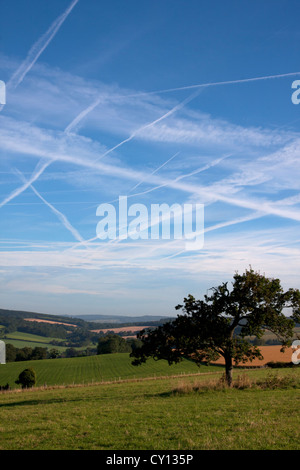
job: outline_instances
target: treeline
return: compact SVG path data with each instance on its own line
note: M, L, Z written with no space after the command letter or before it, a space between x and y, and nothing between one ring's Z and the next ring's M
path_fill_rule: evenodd
M34 312L19 311L3 309L0 309L0 325L4 325L8 326L11 324L18 325L20 321L29 318L67 323L69 325L58 325L67 329L71 327L71 324L75 325L80 328L92 330L100 329L114 328L118 327L143 326L147 325L155 327L161 325L167 321L171 321L171 318L163 318L160 320L154 320L134 321L114 322L109 320L100 322L91 320L92 316L87 315L85 320L81 318L38 313Z
M129 338L125 339L121 336L110 334L112 335L107 335L99 338L97 349L97 354L125 353L130 353L137 347L141 346L141 341L137 339L133 338Z
M68 358L115 353L130 353L137 347L141 345L141 340L130 338L125 339L117 335L105 335L107 336L98 337L98 344L94 347L88 346L84 349L79 350L73 347L67 347L64 351L60 351L54 347L50 349L46 347L36 347L32 348L30 347L18 348L9 343L6 344L6 362L15 362L37 360L63 358Z
M88 347L84 350L77 350L73 348L67 348L62 352L55 348L48 349L48 348L39 347L29 348L31 347L18 348L9 343L6 346L6 362L15 362L37 360L51 359L62 358L66 358L88 356L97 354L97 348Z
M10 316L0 312L0 324L4 327L0 329L0 337L5 339L6 335L16 331L40 336L50 338L55 338L52 344L74 347L83 347L90 343L97 342L99 334L94 333L88 329L86 324L82 320L82 325L75 327L71 325L65 325L31 321L24 320L21 316Z
M11 344L6 344L6 362L16 362L32 360L36 360L45 359L48 357L48 353L47 348L39 347L29 348L31 347L17 348Z
M79 326L84 326L87 322L81 319L77 318L67 317L55 315L35 313L35 312L16 311L14 310L0 309L0 317L2 321L2 319L15 320L19 320L27 318L31 318L43 320L54 321L73 324Z
M53 337L63 339L67 338L68 334L68 330L65 326L61 325L46 323L33 322L29 321L23 320L17 327L17 331L41 336L46 337Z
M16 331L28 333L46 337L66 338L68 335L68 331L74 330L75 328L70 326L40 322L35 322L27 321L22 318L16 317L11 317L7 315L0 313L0 325L3 325L2 334L7 334Z
M150 327L150 328L143 327L142 326L140 330L136 330L125 329L122 331L116 332L112 329L113 330L106 329L108 330L104 333L100 331L98 334L100 336L114 335L122 337L130 337L128 336L134 337L132 336L136 337L138 332L139 331L141 331L145 329L149 331L150 330L154 328Z
M91 332L90 330L83 328L77 328L70 332L69 332L65 340L64 341L64 345L70 347L84 347L89 345L90 344L97 343L100 335L97 333ZM49 342L52 344L55 344L55 340L53 340Z
M249 339L249 342L254 345L257 346L264 346L281 345L280 341L276 338L272 339L259 338L255 338L253 339Z
M104 333L99 333L95 334L91 330L113 328L117 325L108 322L103 324L89 322L79 319L67 319L70 323L65 325L26 320L25 318L33 318L54 321L67 321L66 318L25 312L18 312L0 309L0 323L3 327L0 331L0 336L4 337L7 334L17 331L41 336L67 340L70 347L82 347L91 342L97 342L99 336L104 335ZM142 330L146 325L132 324L118 324L118 328L123 327L129 331L131 326L141 326ZM157 327L160 322L149 322L148 326ZM119 333L122 336L128 335L128 333ZM132 332L133 336L137 333ZM76 325L75 328L72 324Z
M168 322L172 320L168 318L164 319L152 321L143 321L129 322L119 322L115 323L102 321L100 322L93 322L87 321L89 328L94 329L108 329L123 328L129 331L130 327L134 327L139 326L143 329L147 326L152 327L156 327Z

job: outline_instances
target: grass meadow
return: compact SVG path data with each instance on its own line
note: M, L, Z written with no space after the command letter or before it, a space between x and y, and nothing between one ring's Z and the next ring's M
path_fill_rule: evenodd
M0 450L201 450L295 450L300 448L298 436L300 399L299 388L300 369L290 370L281 370L279 374L265 370L238 372L238 383L245 386L229 389L220 386L220 379L218 375L150 380L105 384L5 392L0 395ZM268 388L258 384L274 383L275 388ZM280 377L289 378L284 381Z
M197 368L193 363L186 361L176 366L170 366L162 361L151 361L142 367L133 367L127 354L113 354L81 358L34 361L27 363L12 363L0 366L0 375L2 384L8 379L15 379L17 373L30 364L37 371L38 383L36 388L26 390L16 389L0 393L0 450L272 450L299 450L300 368L272 370L268 369L242 370L237 368L234 372L234 387L230 390L222 383L223 368L219 366ZM41 387L45 379L48 387Z
M53 340L62 341L61 339L54 338L37 335L21 332L16 331L16 332L6 334L4 341L8 344L12 344L14 347L19 348L29 347L32 348L39 347L48 348L49 350L53 348L56 349L60 352L67 350L66 346L60 346L54 345L49 342Z
M106 381L115 381L139 378L177 375L186 374L193 374L217 371L221 373L223 370L223 366L201 366L200 368L191 361L185 360L178 364L169 366L167 361L158 361L150 360L145 364L141 366L133 366L131 363L132 360L127 353L115 353L117 354L97 355L85 357L51 359L30 361L14 362L8 363L4 365L0 365L0 385L6 385L8 382L11 388L21 388L14 383L20 373L27 367L32 367L36 371L37 377L37 386L44 386L96 383Z

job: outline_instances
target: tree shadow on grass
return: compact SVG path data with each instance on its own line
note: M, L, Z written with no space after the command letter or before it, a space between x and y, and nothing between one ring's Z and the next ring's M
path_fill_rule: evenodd
M44 399L36 400L29 400L17 401L9 403L0 403L0 409L3 408L10 408L22 406L36 406L40 405L57 404L64 403L77 402L81 402L84 400L80 399L72 399L56 398L52 398L54 399L50 399L42 400Z

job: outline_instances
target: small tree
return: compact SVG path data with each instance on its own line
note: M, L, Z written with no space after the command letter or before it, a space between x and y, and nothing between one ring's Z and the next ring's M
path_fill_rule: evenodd
M31 360L33 349L29 347L23 347L25 348L17 349L16 360L17 361L26 361Z
M15 381L16 384L20 384L22 387L22 389L29 388L33 387L36 383L36 373L33 368L29 368L24 370L19 374L18 380Z
M192 359L199 365L203 362L208 363L217 360L221 355L224 359L227 385L231 386L232 380L233 361L237 364L263 357L257 345L251 344L244 337L254 335L260 339L263 335L266 328L275 334L282 345L282 350L288 346L293 334L294 321L282 312L287 308L291 308L295 321L300 309L300 290L290 289L284 292L278 279L269 279L251 269L241 275L235 274L231 290L226 282L216 288L212 288L212 296L205 295L203 300L197 300L191 295L184 299L184 304L175 308L183 310L184 314L152 331L144 330L137 335L142 341L142 346L134 350L131 355L134 359L133 365L143 364L149 356L155 359L166 359L169 364L180 362L184 357Z
M60 354L58 350L56 348L52 348L49 352L48 357L49 355L49 358L53 359L58 358Z
M47 348L39 347L35 347L32 352L31 359L34 360L42 360L47 358Z
M6 344L6 361L9 362L14 362L16 359L17 352L17 348L16 348L11 344Z
M127 352L131 352L132 350L130 346L125 339L117 335L111 334L113 335L108 335L100 338L98 344L97 349L97 353L98 355L103 354L120 353Z

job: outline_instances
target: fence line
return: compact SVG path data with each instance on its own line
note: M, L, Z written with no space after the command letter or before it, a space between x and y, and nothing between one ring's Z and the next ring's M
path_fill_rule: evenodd
M94 386L115 384L126 383L134 383L152 380L163 380L183 377L186 377L216 375L225 374L225 369L221 371L206 372L190 373L182 372L178 374L165 375L157 377L155 373L152 378L152 376L142 377L137 378L134 376L133 378L123 379L120 377L115 377L109 380L103 380L99 382L95 382L93 378L91 382L84 383L84 381L80 383L75 383L73 380L73 383L67 384L64 383L59 385L49 385L45 384L41 386L34 387L23 389L18 389L0 390L0 394L3 393L10 393L15 392L17 393L30 391L49 390L56 389L77 388L89 386ZM264 369L266 366L235 366L234 368L238 369L242 369L246 371L257 369Z

